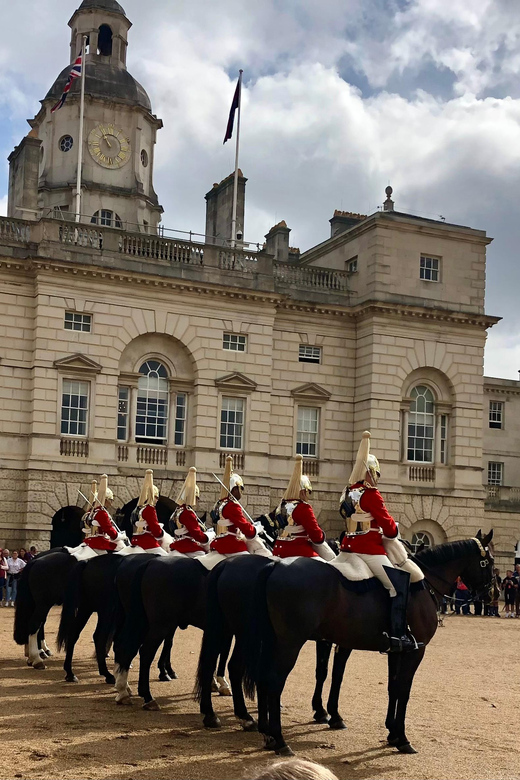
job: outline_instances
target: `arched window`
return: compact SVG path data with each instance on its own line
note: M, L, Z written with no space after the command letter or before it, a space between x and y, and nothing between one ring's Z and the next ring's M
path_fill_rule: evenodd
M428 533L422 531L413 533L411 543L413 553L416 553L419 548L423 545L427 548L431 547L433 543L432 539Z
M98 54L104 56L110 56L112 53L112 46L113 36L111 28L108 25L104 24L100 26L98 33Z
M449 408L450 404L438 402L433 390L425 384L417 384L409 392L410 402L409 409L406 415L406 430L405 452L407 461L414 463L435 464L447 464L448 416L446 412Z
M91 219L91 223L105 226L118 228L122 228L122 221L120 217L114 211L108 210L103 209L96 212Z
M168 372L164 366L156 360L150 359L139 368L140 377L138 383L136 426L136 442L148 442L158 444L167 444L168 415L169 399Z

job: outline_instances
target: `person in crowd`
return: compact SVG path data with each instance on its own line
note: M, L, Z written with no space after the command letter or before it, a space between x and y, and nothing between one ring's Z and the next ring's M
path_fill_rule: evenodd
M455 600L455 611L457 615L463 614L464 615L469 615L471 614L469 602L470 602L471 596L470 592L460 576L456 579Z
M250 780L338 780L337 776L324 766L320 764L303 759L297 758L286 760L278 761L263 769L250 777Z
M520 617L520 563L515 565L514 575L513 575L515 579L517 587L515 593L515 616L516 618Z
M502 589L504 594L505 604L504 609L506 616L511 618L515 616L515 608L516 594L518 589L518 585L512 570L507 570L506 575L502 582Z
M17 550L14 550L12 554L8 559L7 563L8 567L7 572L7 587L6 606L14 607L17 594L18 580L23 569L27 564L20 558Z
M30 547L30 551L29 551L32 557L33 558L37 556L38 555L38 551L36 547L34 545Z
M4 555L4 550L0 548L0 606L4 606L4 592L6 589L7 574L8 568L7 559Z

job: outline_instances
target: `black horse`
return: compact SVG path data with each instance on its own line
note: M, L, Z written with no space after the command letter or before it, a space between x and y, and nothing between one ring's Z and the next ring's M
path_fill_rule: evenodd
M383 635L389 632L389 597L376 579L363 595L350 590L341 576L334 568L302 558L289 566L271 563L261 573L257 582L256 608L252 610L251 641L247 658L246 691L251 694L256 684L258 697L259 729L265 736L267 746L283 756L293 754L284 739L281 728L280 699L286 681L306 640L321 638L347 649L385 651L387 643ZM421 552L416 558L428 581L412 585L408 607L408 620L412 633L423 646L413 652L389 654L389 701L386 722L388 744L405 753L416 752L406 737L405 728L406 710L414 675L437 628L437 603L434 594L443 595L459 574L468 586L477 591L489 590L493 581L493 560L489 547L493 531L486 536L444 544ZM235 561L238 580L241 561Z

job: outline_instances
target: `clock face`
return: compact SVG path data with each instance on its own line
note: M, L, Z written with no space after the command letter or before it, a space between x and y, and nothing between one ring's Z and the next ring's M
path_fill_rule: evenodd
M103 167L110 169L118 169L122 167L129 161L131 151L130 142L123 131L111 124L105 125L100 124L91 131L88 138L88 148L91 155L96 162Z

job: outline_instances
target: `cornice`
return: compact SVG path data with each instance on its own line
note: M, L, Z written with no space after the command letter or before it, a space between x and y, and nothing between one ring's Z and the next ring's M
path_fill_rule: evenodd
M489 394L498 395L516 396L520 396L520 388L516 389L515 388L501 387L493 385L488 385L484 384L484 392Z

